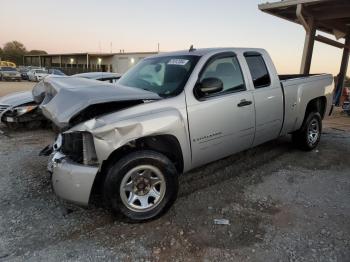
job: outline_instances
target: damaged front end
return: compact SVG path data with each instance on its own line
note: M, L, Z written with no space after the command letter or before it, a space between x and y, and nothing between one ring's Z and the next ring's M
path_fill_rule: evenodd
M40 103L40 107L45 117L52 121L60 130L67 130L71 127L76 125L89 119L144 103L144 101L150 101L162 99L155 93L140 89L125 86L121 86L94 80L69 77L50 77L44 79L40 88L33 89L33 95L36 102Z
M60 197L71 202L83 205L87 205L89 202L90 195L95 178L99 170L96 153L92 136L89 132L68 132L61 134L59 134L50 151L52 151L48 165L49 172L52 173L52 182L55 193Z
M40 103L40 107L44 115L54 123L61 131L53 145L45 148L41 153L43 155L50 155L50 159L48 165L49 172L52 173L52 182L55 193L63 199L83 205L87 205L89 202L90 194L96 177L100 169L101 160L99 163L94 144L94 138L88 127L86 130L73 130L79 124L97 121L98 117L105 115L151 101L161 99L157 94L143 90L122 86L117 86L99 81L76 78L60 77L58 78L48 78L43 81L40 89L36 89L33 93L34 98Z

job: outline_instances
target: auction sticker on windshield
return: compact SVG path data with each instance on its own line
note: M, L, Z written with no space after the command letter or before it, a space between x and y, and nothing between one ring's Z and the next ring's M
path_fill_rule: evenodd
M168 65L179 65L183 66L187 64L189 61L190 60L182 59L171 59L168 63Z

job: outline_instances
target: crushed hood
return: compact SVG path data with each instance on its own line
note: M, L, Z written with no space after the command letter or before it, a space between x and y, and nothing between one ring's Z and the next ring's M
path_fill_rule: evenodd
M31 91L22 91L24 92L20 92L12 93L8 95L6 95L0 98L0 105L6 105L10 107L16 107L25 104L29 103L34 102L33 96Z
M37 102L41 102L40 107L45 117L51 120L57 126L62 129L69 127L73 118L75 124L87 120L99 115L108 113L115 111L141 103L146 100L157 100L162 99L157 94L141 89L112 84L94 80L70 77L48 77L43 80L38 92L33 89L34 98ZM84 117L80 117L79 114L84 115Z

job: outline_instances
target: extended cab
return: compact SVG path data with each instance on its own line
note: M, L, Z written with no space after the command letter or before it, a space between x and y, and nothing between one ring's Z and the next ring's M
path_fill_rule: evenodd
M278 75L269 55L264 49L239 48L218 48L214 49L202 49L160 54L143 60L126 73L118 82L118 88L111 89L105 85L103 89L84 89L71 91L63 87L71 84L64 79L46 79L47 94L41 107L44 114L63 130L54 143L48 169L53 173L52 182L56 194L67 200L86 205L89 201L93 187L101 186L105 198L112 208L119 211L132 220L145 220L158 216L168 209L176 198L178 187L178 175L208 163L288 134L292 134L294 143L303 150L311 150L316 147L320 140L322 127L322 119L331 113L333 85L333 76L328 74L310 75ZM84 86L73 81L71 85Z

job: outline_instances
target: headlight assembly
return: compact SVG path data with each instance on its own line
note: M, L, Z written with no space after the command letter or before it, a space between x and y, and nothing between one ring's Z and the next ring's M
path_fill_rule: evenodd
M37 108L37 105L29 105L27 106L22 106L14 108L13 111L18 116L22 115L31 111Z

